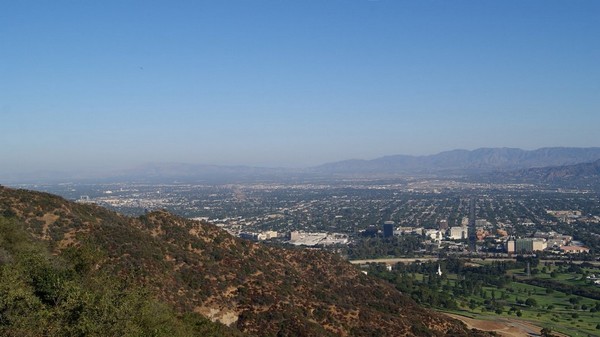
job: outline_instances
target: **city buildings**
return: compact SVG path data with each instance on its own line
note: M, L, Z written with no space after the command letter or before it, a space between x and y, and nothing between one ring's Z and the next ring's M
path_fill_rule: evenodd
M383 226L383 236L386 237L392 237L394 234L394 229L395 223L392 221L386 221Z
M308 232L292 231L290 234L290 238L289 243L298 246L313 246L322 245L324 246L340 244L348 244L348 237L346 234L334 233L312 233Z
M584 246L561 246L559 250L565 254L572 254L585 253L589 253L589 248L588 248Z
M448 221L445 219L441 219L443 220L438 221L438 227L440 231L445 231L449 228Z
M537 251L541 251L547 248L547 244L544 239L534 238L518 238L516 239L512 238L507 240L505 245L507 253L531 253Z
M456 227L458 226L454 227L450 227L448 235L448 238L452 240L460 240L467 239L468 237L468 227L464 226Z

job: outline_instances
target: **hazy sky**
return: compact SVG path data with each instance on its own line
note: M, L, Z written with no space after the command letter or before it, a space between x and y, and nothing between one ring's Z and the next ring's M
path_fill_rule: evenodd
M262 0L228 1L53 1L1 1L0 6L0 173L18 170L128 166L148 162L178 162L299 167L352 158L369 159L388 154L430 154L457 148L499 147L600 146L600 0L527 1L325 0L272 1Z

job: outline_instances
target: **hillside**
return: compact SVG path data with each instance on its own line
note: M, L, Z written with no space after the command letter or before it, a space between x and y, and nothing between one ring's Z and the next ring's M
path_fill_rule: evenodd
M233 327L209 326L201 318L195 318L193 326L202 326L211 331L233 335L239 331L250 336L401 336L484 336L482 332L468 330L462 323L419 307L389 284L364 275L348 263L333 255L314 250L287 250L256 244L235 238L214 226L177 217L160 210L138 218L128 218L94 205L73 203L49 194L0 187L0 212L2 220L17 223L37 242L49 249L60 259L69 259L70 266L81 274L81 279L92 280L110 275L123 291L142 289L152 295L155 300L173 309L180 322L184 314L193 312ZM55 297L56 305L60 305L63 299Z

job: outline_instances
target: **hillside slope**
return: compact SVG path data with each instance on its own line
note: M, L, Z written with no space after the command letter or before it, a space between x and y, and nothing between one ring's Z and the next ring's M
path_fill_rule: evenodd
M36 238L46 243L55 254L61 256L74 249L95 252L86 264L90 274L106 274L115 275L126 284L142 287L154 295L157 300L166 303L180 313L195 312L214 320L222 322L248 335L267 336L483 336L488 334L469 330L461 323L420 307L386 283L364 275L353 266L334 255L314 250L289 250L265 246L238 239L212 225L180 218L163 211L157 211L138 218L128 218L94 205L77 204L49 194L0 187L0 216L18 221Z

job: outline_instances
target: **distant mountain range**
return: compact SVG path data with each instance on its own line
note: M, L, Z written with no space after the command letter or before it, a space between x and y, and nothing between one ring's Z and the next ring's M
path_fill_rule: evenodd
M505 176L513 180L518 174L531 175L537 174L523 171L528 169L572 165L592 162L600 159L600 147L581 148L565 147L551 147L534 150L525 150L514 148L482 148L474 150L457 150L447 151L432 155L415 156L411 155L394 155L368 160L357 159L328 163L314 167L301 169L211 165L182 163L156 163L143 165L126 170L100 174L68 173L53 172L19 173L12 176L0 177L0 182L9 183L52 183L69 181L108 182L187 183L209 183L213 184L224 183L289 181L324 180L339 177L398 177L410 175L463 176L475 176L500 172L514 172ZM498 173L497 179L504 177Z
M586 178L594 178L600 176L600 159L590 163L582 163L573 165L539 168L529 169L523 172L523 177L528 178L528 177L535 178L546 181L553 181L565 179L577 178L581 179Z
M499 171L510 171L541 167L569 165L593 161L600 159L600 148L596 147L590 148L551 147L528 151L515 148L482 148L474 150L455 150L443 152L433 155L419 156L401 155L387 156L371 160L349 160L325 164L314 168L314 172L336 174L445 174L463 174Z
M555 166L536 168L505 172L495 172L487 176L490 180L506 182L517 182L545 184L562 187L575 188L586 188L600 191L600 159L592 162L569 165Z

